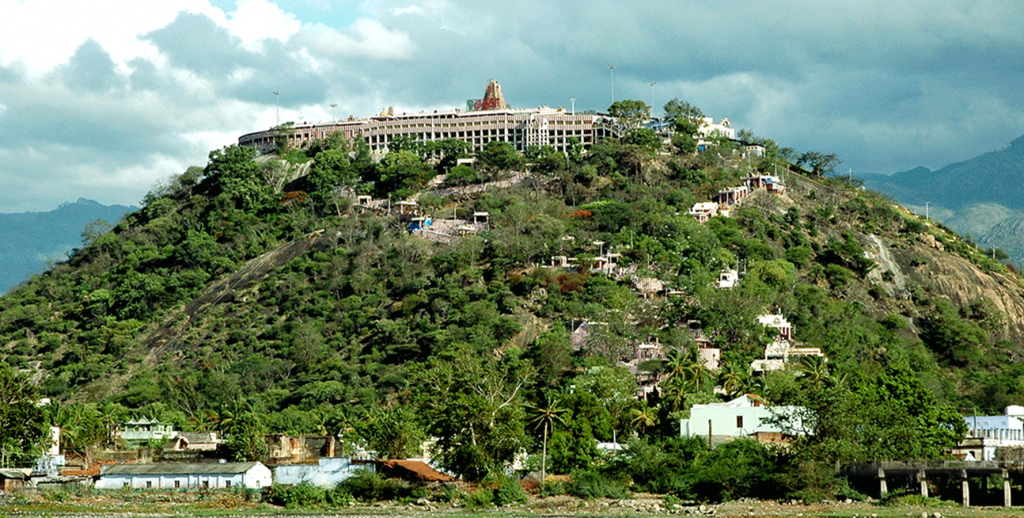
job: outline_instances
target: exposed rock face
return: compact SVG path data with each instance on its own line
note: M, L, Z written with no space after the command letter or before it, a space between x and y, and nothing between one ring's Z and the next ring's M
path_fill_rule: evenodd
M998 273L986 273L967 260L923 243L914 243L907 248L890 250L903 273L908 280L933 290L960 306L982 299L989 299L1006 315L1008 332L1015 343L1020 346L1024 335L1024 290L1014 279Z

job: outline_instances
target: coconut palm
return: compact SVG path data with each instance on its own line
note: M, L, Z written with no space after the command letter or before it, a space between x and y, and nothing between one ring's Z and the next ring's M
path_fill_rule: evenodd
M539 401L535 404L529 404L525 405L527 413L527 423L535 430L543 428L542 465L542 471L541 484L543 485L546 479L546 447L549 429L553 430L556 423L565 424L561 416L568 411L559 405L558 401L551 397L549 393L543 392Z
M722 368L718 376L718 381L727 395L731 398L737 397L745 392L748 376L746 370L733 363L726 363Z
M630 423L634 428L638 428L641 434L645 434L648 427L655 426L659 423L659 419L657 415L657 409L649 407L646 401L641 401L638 406L633 407L631 410L632 419Z

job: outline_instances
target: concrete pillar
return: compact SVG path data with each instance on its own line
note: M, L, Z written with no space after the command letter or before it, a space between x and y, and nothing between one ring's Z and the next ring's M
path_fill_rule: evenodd
M878 471L878 475L880 482L880 498L885 496L888 492L886 479L884 470L880 468Z
M917 477L920 485L920 490L921 496L927 498L929 495L926 476L925 470L922 469L918 471Z
M967 474L965 470L961 470L962 486L962 505L965 507L969 507L970 503L969 486Z
M1003 485L1004 507L1012 507L1011 484L1011 480L1008 471L1004 469L1002 472L1003 481Z

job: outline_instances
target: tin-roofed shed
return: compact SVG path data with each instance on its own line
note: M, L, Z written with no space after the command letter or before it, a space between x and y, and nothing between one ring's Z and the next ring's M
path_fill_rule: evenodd
M272 471L260 462L235 462L233 463L166 463L121 465L109 466L102 470L96 488L107 489L128 487L138 489L228 488L241 486L258 489L272 484Z

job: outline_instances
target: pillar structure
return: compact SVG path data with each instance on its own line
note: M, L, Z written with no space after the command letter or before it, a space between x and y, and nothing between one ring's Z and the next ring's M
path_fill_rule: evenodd
M962 488L962 504L965 508L970 506L969 483L967 474L965 470L961 470Z
M880 483L880 498L884 497L888 492L886 479L884 469L879 468L878 472L878 476Z
M1007 469L1002 470L1003 485L1004 507L1011 507L1012 505L1011 484L1011 480Z
M927 498L929 495L925 469L918 470L917 476L920 486L920 492L921 496Z

